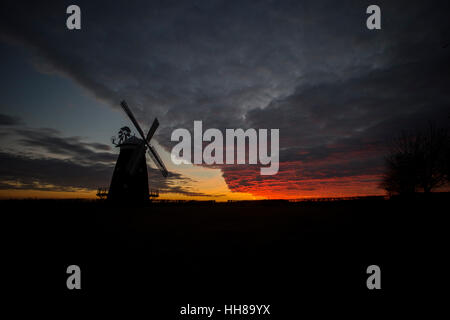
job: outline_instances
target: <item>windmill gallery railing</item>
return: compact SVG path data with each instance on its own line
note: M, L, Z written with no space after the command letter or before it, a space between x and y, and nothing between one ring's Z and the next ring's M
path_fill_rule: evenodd
M108 194L108 188L100 187L97 190L96 196L101 200L103 200L107 198ZM159 189L150 189L149 192L149 197L150 199L159 197Z
M155 198L159 197L159 190L157 189L150 189L149 192L149 197L151 198Z
M108 193L108 189L106 188L98 188L97 191L96 195L99 199L103 200L107 198Z

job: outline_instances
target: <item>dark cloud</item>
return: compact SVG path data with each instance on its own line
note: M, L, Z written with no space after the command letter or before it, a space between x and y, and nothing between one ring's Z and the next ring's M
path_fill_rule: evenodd
M21 120L17 117L15 117L8 115L4 114L0 114L0 126L12 126L19 125L23 124Z
M172 129L183 127L192 130L193 120L203 120L204 128L280 128L280 176L263 178L243 167L224 167L224 176L231 188L239 185L230 182L237 178L242 185L276 179L283 185L283 168L296 166L299 180L306 177L353 177L364 173L376 174L380 167L385 141L403 129L419 126L428 120L435 120L444 125L448 118L450 72L449 49L442 48L450 29L448 1L377 1L382 10L382 31L368 31L365 26L367 2L356 1L235 1L93 2L78 1L82 11L82 30L73 32L64 28L64 12L69 2L53 3L32 2L26 5L6 1L0 15L1 36L6 39L33 49L35 66L42 70L64 74L115 108L121 99L126 99L140 119L160 118L161 126L155 138L169 150ZM33 135L23 131L21 144L38 145L50 152L71 156L80 161L106 162L110 159L106 147L82 144L76 137L62 139L52 134ZM234 169L242 172L231 177ZM104 152L88 152L93 148Z
M62 156L68 156L73 160L83 164L100 163L114 163L117 157L114 153L108 152L99 152L95 150L111 150L110 146L104 144L83 142L80 137L65 137L57 130L46 128L39 129L29 128L21 128L14 131L19 137L18 142L23 146L42 149L47 153Z
M109 185L114 165L99 163L87 165L82 165L78 162L71 160L64 160L52 158L30 158L26 156L0 152L0 189L30 189L48 191L73 191L82 189L87 190L95 190L99 187L105 187ZM195 196L206 196L202 193L193 191L186 187L175 185L180 183L187 182L187 179L176 173L171 173L168 179L162 178L160 170L148 167L148 171L150 188L160 190L160 192L173 193Z
M180 186L171 186L164 188L160 188L159 191L161 192L173 194L180 194L185 196L198 197L214 197L223 196L223 194L212 194L200 192L193 191L192 192L190 187ZM183 177L181 175L177 174L179 177ZM185 178L181 178L181 180L185 180Z
M33 148L33 152L25 151L20 153L0 152L0 189L30 189L50 191L75 191L79 189L95 190L96 188L109 186L111 177L117 157L117 153L105 152L112 149L106 144L85 142L79 137L65 137L57 130L49 128L32 128L21 126L7 132L16 139L15 143L18 151L24 148ZM148 172L150 188L157 189L161 192L172 193L194 196L207 196L203 193L193 191L187 184L191 179L172 172L167 179L162 177L159 170L148 166Z
M31 189L42 189L46 190L51 189L58 191L66 189L78 188L87 189L96 189L97 187L104 186L109 184L109 180L113 167L101 164L88 166L83 166L77 163L67 160L62 160L51 158L30 158L23 156L10 154L1 152L0 155L0 180L2 184L1 188L15 188L28 189L33 186Z

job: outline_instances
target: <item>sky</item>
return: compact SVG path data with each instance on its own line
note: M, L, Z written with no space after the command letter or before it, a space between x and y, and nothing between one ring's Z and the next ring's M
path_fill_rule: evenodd
M95 197L96 188L109 186L118 151L109 139L123 126L133 126L120 108L119 102L125 98L145 132L157 116L160 125L152 141L171 173L166 180L148 159L150 189L159 189L162 199L294 199L316 197L340 197L385 194L379 187L388 141L403 131L424 127L430 120L440 126L448 126L450 111L450 23L448 17L450 5L445 1L376 1L381 10L381 30L368 30L366 8L373 3L365 1L208 1L35 1L2 1L0 8L0 85L2 96L0 103L0 198L42 198ZM194 120L202 120L204 128L280 129L280 163L277 175L260 176L260 165L174 165L169 154L175 143L169 138L176 128L185 128L192 132ZM68 30L66 8L75 3L81 8L81 30Z

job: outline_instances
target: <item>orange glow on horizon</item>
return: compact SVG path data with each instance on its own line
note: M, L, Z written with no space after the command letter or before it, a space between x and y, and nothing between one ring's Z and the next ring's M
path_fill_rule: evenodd
M0 191L0 200L15 199L83 199L92 200L97 199L96 192L95 190L87 191L50 191L27 189L5 189ZM160 193L158 200L187 200L185 201L194 200L200 201L213 200L217 201L240 200L260 200L265 198L260 196L256 196L246 193L235 192L228 195L194 196L189 196L181 194L169 193Z
M259 187L255 188L251 186L234 186L230 188L234 191L245 192L250 192L256 196L260 196L269 199L296 199L319 198L332 198L345 197L364 196L385 195L385 191L379 188L376 182L379 176L374 175L362 175L350 177L307 179L300 181L280 181L275 185L269 183L259 182Z
M29 189L5 189L0 191L0 199L96 199L96 191L49 191Z
M232 200L253 200L276 199L284 199L289 200L315 198L334 198L360 196L385 195L383 190L368 187L358 188L353 186L335 190L328 190L324 189L313 192L307 192L303 191L300 195L299 191L290 193L279 190L260 189L253 193L247 192L231 192L225 195L197 196L191 196L182 194L168 193L160 193L158 200L183 200L188 201L192 200L203 201L213 200L218 202ZM96 191L51 191L35 190L5 189L0 191L0 200L13 199L83 199L92 200L97 199ZM367 192L357 192L363 190Z
M374 174L334 177L327 177L319 172L314 176L308 177L298 170L299 163L284 163L284 167L277 176L268 176L260 177L253 166L234 171L228 171L222 172L222 170L197 166L188 166L183 169L183 176L188 178L187 182L180 180L169 183L169 187L176 187L182 190L182 193L169 192L169 193L160 192L159 200L212 200L217 201L244 200L283 199L334 198L375 195L385 195L385 191L378 187L380 175ZM15 181L8 181L12 188L0 190L0 199L97 199L96 190L90 190L81 188L57 191L58 186L36 184L36 188L20 189L20 183Z

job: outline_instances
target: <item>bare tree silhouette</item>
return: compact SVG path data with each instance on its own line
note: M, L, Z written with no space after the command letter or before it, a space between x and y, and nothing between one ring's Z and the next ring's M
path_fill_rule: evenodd
M386 160L386 171L380 186L390 194L410 194L418 191L422 191L426 193L449 182L449 145L450 147L448 130L439 128L430 123L426 129L412 134L404 132L398 137L392 141Z

